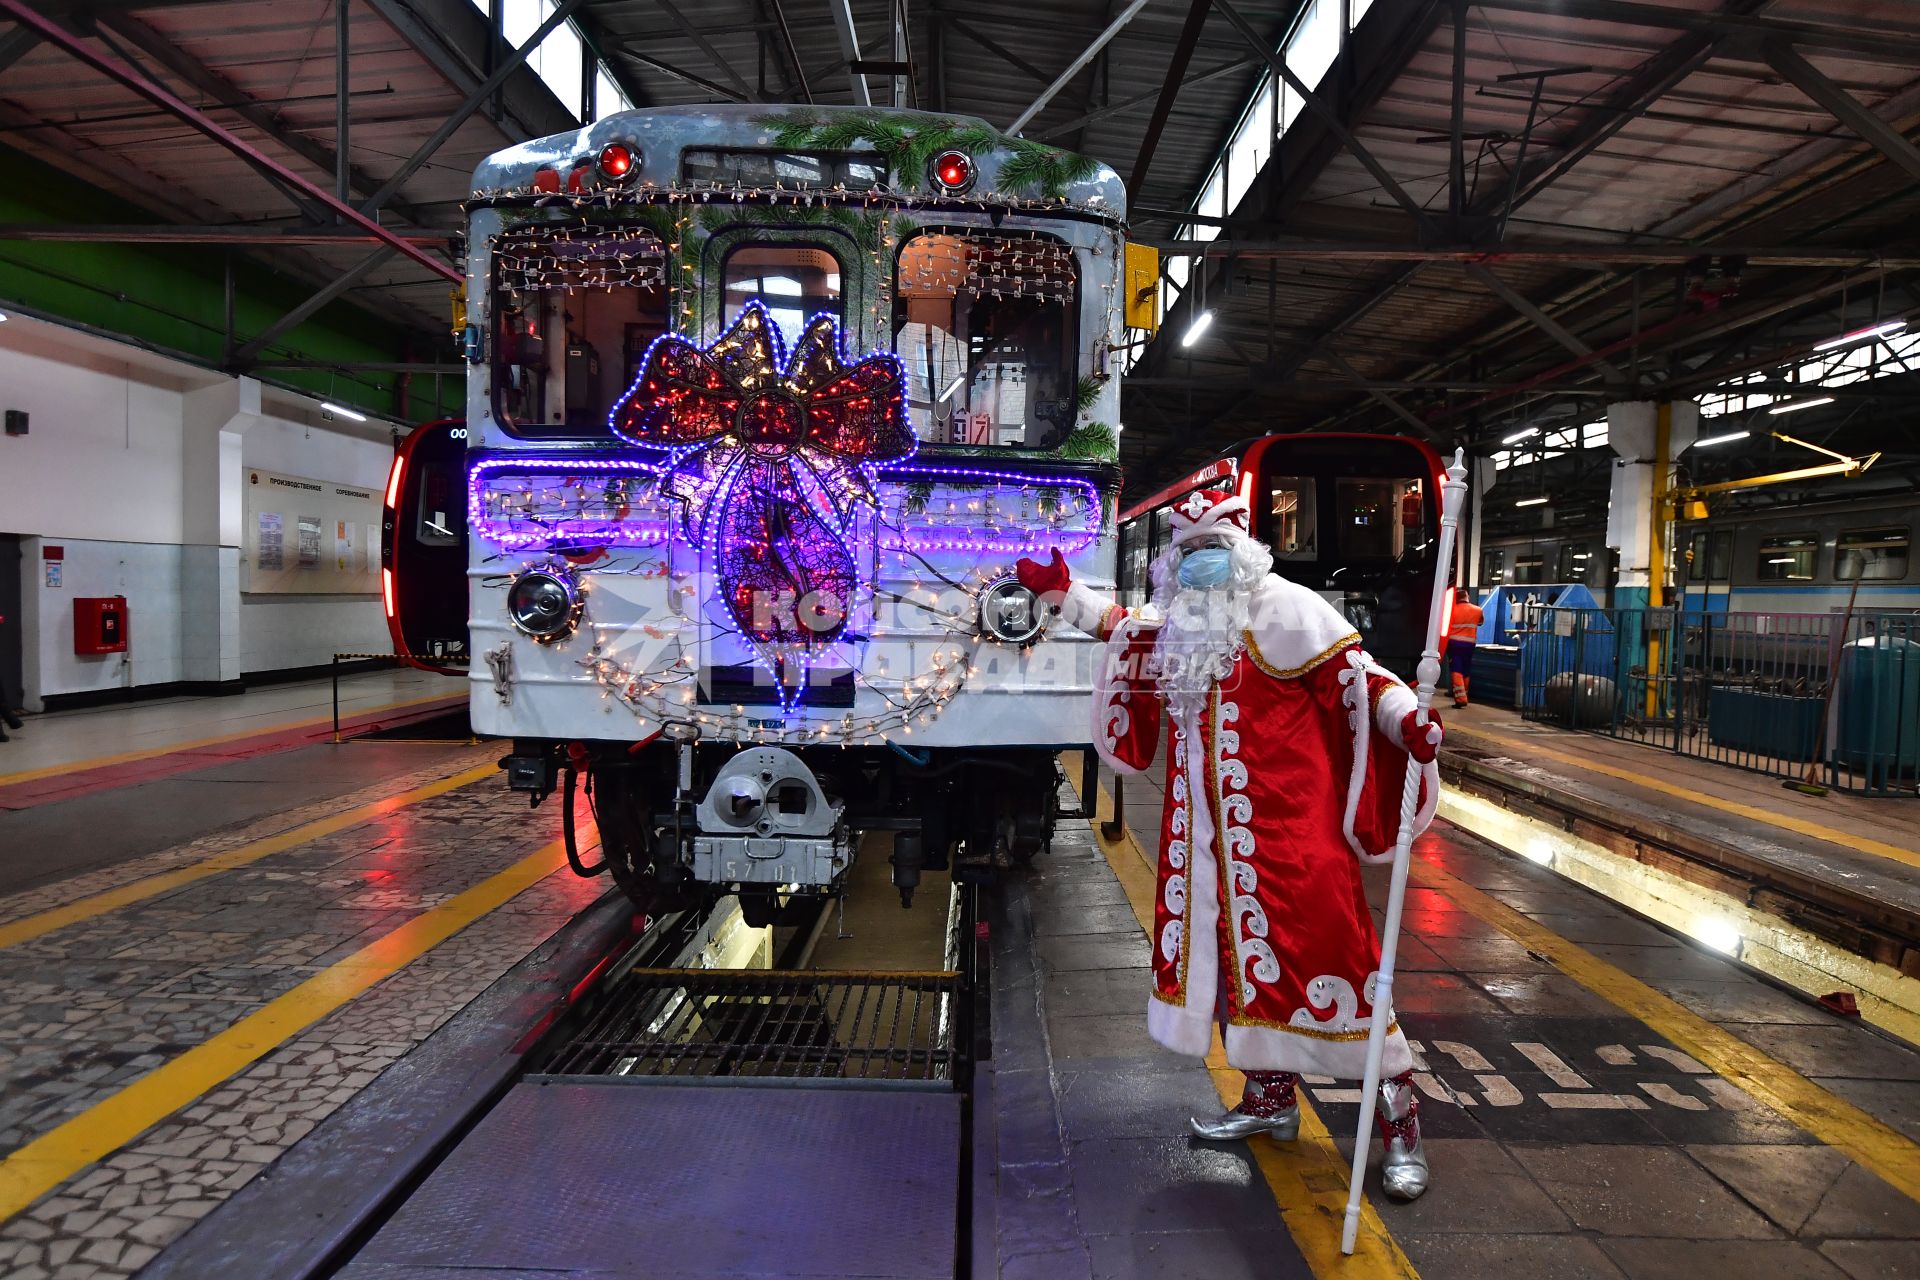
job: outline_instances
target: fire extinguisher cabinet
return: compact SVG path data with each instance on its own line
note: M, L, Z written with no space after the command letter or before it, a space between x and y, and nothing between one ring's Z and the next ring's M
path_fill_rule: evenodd
M78 655L99 655L125 652L128 647L127 602L124 596L98 598L76 598L74 602L74 652Z

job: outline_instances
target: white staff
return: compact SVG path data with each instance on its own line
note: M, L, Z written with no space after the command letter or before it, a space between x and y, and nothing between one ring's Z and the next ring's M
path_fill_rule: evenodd
M1372 1010L1358 1130L1341 1246L1344 1255L1354 1253L1376 1096L1379 1087L1387 1026L1391 1011L1391 991L1409 867L1414 815L1418 806L1422 766L1409 757L1405 775L1378 972L1371 998ZM1439 541L1425 647L1417 671L1417 725L1426 726L1440 669L1438 644L1451 594L1452 560L1461 503L1466 490L1464 452L1458 449L1443 488Z

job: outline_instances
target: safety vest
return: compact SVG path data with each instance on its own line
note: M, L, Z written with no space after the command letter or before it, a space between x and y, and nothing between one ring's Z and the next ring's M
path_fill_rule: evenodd
M1478 630L1484 618L1484 613L1480 607L1470 602L1456 601L1452 607L1449 628L1449 639L1471 642L1476 640Z

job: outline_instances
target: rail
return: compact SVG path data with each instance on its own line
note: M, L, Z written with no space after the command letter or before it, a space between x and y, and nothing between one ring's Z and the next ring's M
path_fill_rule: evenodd
M1523 717L1857 794L1913 797L1920 782L1920 613L1859 611L1811 614L1643 609L1543 608L1533 630L1520 633L1516 704Z

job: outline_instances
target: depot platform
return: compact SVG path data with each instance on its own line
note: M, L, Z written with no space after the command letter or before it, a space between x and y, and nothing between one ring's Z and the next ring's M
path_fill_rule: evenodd
M1417 845L1396 1003L1415 1047L1435 1190L1410 1206L1369 1197L1359 1253L1343 1261L1336 1246L1357 1097L1351 1083L1308 1078L1301 1139L1212 1145L1187 1137L1186 1119L1237 1097L1237 1073L1166 1054L1145 1037L1146 941L1160 795L1149 776L1125 780L1120 831L1105 778L1096 818L1063 821L1051 849L992 889L963 890L930 876L913 911L900 910L882 854L862 860L846 909L774 931L746 929L737 912L651 919L566 867L552 805L534 815L500 783L489 745L348 734L343 743L299 741L298 698L252 727L285 743L237 762L205 759L194 741L146 758L178 769L0 813L13 886L0 901L0 980L6 992L0 1267L9 1277L847 1275L972 1277L1670 1275L1907 1276L1920 1245L1920 1051L1601 896L1547 864L1444 820ZM68 864L157 788L212 787L234 798L181 837ZM1459 715L1449 771L1459 774L1512 725ZM1640 813L1677 833L1692 815L1637 798ZM272 806L302 776L327 794ZM393 687L371 679L355 696L392 699ZM1568 792L1591 779L1554 765Z

